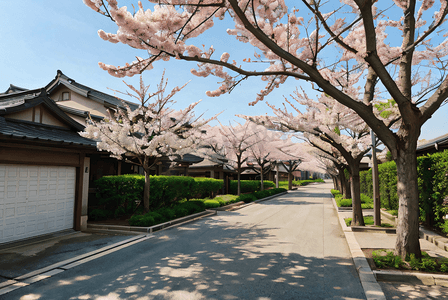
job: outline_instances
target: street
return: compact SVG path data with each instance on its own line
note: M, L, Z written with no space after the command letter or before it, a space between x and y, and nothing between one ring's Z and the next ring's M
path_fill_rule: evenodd
M339 225L336 213L332 205L330 190L332 184L326 183L306 186L282 196L230 212L218 212L218 215L166 230L154 233L154 237L65 271L2 296L5 299L255 299L259 300L278 299L365 299L364 293L352 261L344 235Z

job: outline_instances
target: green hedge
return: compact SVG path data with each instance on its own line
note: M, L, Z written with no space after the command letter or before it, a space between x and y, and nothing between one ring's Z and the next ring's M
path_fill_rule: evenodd
M147 227L166 222L175 219L199 212L204 211L207 205L202 201L198 200L192 200L179 203L170 208L166 207L160 208L154 211L149 212L143 215L136 215L132 216L129 220L129 225L134 226Z
M241 194L246 193L252 193L260 190L261 188L261 182L258 180L241 180ZM232 194L236 195L237 193L238 182L237 180L234 180L230 181L229 193ZM275 187L275 183L271 181L265 180L263 181L264 185L264 189L273 188Z
M96 220L112 217L119 217L128 214L134 213L136 208L136 201L143 201L144 176L140 175L121 175L119 176L105 176L99 179L95 182L98 191L96 195L98 207L89 212L89 219ZM184 199L212 197L221 189L224 181L210 178L197 178L181 176L150 176L150 209L156 209Z
M205 178L194 178L195 183L192 194L194 198L207 198L205 197L213 198L216 196L223 187L223 180L221 179Z
M397 180L397 175L396 166L395 162L392 161L381 164L378 166L379 172L379 181L380 195L381 207L390 210L398 210ZM372 169L360 172L361 193L365 194L373 199Z
M419 193L420 215L421 221L425 221L427 225L443 229L445 226L443 216L448 213L448 208L443 206L444 199L448 196L448 151L445 151L425 156L419 157L417 163L419 177L418 179Z
M448 195L448 151L446 151L419 157L417 159L418 181L420 213L420 220L432 227L442 229L447 226L443 220L443 216L448 213L448 208L442 205L444 200ZM379 178L381 207L391 210L398 210L397 177L396 165L394 161L385 163L379 165ZM361 192L373 198L372 181L372 175L371 170L361 172Z

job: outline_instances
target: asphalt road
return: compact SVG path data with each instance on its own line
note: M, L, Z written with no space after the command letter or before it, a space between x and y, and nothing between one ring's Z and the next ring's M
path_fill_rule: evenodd
M352 260L346 242L331 201L330 184L320 184L301 188L297 191L231 212L218 212L217 216L210 217L185 225L155 233L152 238L78 266L4 295L5 299L212 299L252 299L256 300L293 299L366 299Z

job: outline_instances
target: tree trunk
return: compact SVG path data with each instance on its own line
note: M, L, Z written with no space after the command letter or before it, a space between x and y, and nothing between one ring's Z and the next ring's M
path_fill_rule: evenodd
M359 162L355 162L350 164L351 177L350 178L351 191L352 201L352 209L353 213L352 222L352 226L365 226L362 210L361 204L360 193L360 183L359 166Z
M417 257L421 257L421 252L419 240L419 204L417 174L417 157L415 147L408 146L408 149L399 149L396 161L397 169L397 191L399 199L397 234L395 249L395 254L400 256L404 259L407 254L413 253Z
M288 190L292 190L292 173L288 173Z
M352 194L351 183L349 179L348 181L345 177L345 173L344 176L344 182L346 185L346 189L345 187L346 193L345 198L349 199L352 198Z
M339 176L341 184L341 193L342 193L344 198L347 199L351 198L351 192L350 188L349 183L346 178L345 175L345 173L342 169L342 172L340 172Z
M336 176L332 176L333 183L334 185L334 189L336 190L340 190L338 178Z
M263 166L260 166L261 171L260 176L261 176L260 179L260 183L261 185L260 190L262 191L264 190L264 186L263 173L264 169L263 171Z
M276 180L275 184L276 188L279 188L279 164L277 161L276 166Z
M346 185L344 183L344 176L343 172L339 172L338 177L340 187L340 191L343 196L344 198L346 194Z
M240 196L241 194L241 189L240 174L240 170L238 167L237 182L237 195Z
M145 170L145 181L143 199L144 207L144 211L145 213L149 212L150 204L149 200L150 196L150 177L149 170Z

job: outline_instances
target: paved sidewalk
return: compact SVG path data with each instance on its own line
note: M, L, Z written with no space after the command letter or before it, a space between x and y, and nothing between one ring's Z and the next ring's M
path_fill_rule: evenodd
M446 285L448 282L448 276L444 275L416 274L412 276L407 272L402 276L398 274L390 276L386 274L385 275L377 274L378 282L387 300L388 299L448 299L448 287L435 284L440 283ZM389 231L355 231L350 233L355 237L356 241L361 249L389 249L393 250L395 248L396 234ZM421 249L434 257L448 257L448 252L443 250L432 243L421 237L420 240ZM339 212L339 216L343 218L352 217L352 211ZM442 282L436 282L433 277L439 277ZM373 215L373 212L367 211L363 215ZM349 230L348 228L343 230Z

